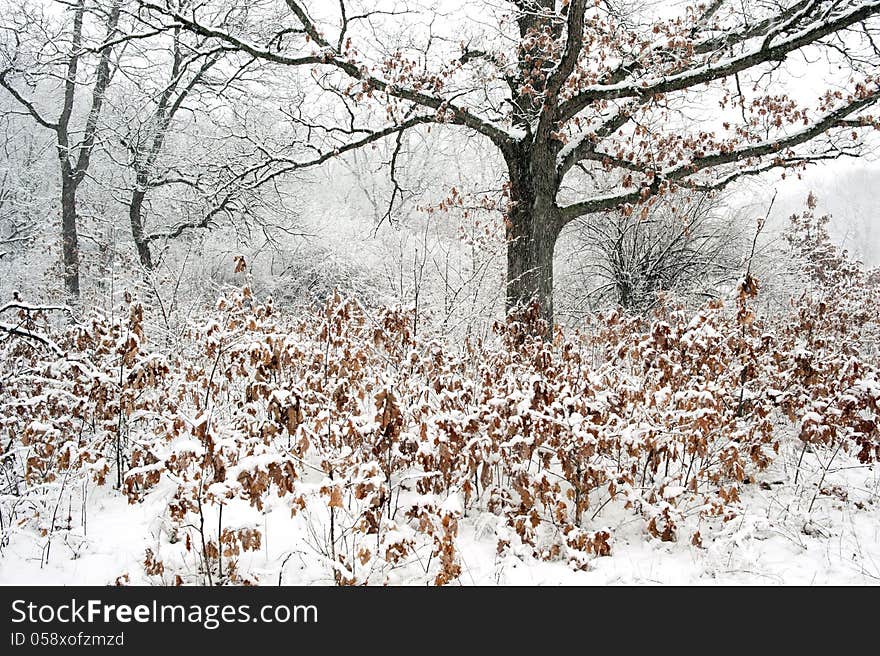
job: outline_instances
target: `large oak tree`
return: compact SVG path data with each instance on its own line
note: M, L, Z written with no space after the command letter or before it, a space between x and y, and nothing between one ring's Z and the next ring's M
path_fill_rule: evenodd
M175 0L139 0L143 13L159 29L183 28L274 66L306 70L323 115L310 118L310 135L323 134L326 147L307 157L278 155L270 165L246 172L256 184L387 138L399 138L403 131L439 124L480 134L496 146L506 167L507 307L538 301L543 315L552 321L553 251L561 230L575 218L615 209L638 220L658 195L680 186L703 190L723 187L741 176L858 153L864 134L877 123L866 111L879 99L874 33L880 0L716 0L684 7L675 2L629 12L620 4L599 0L514 0L510 2L444 3L424 10L411 2L308 3L298 0L255 0L246 4L210 0L182 5ZM394 186L391 203L398 191L396 148L390 171Z

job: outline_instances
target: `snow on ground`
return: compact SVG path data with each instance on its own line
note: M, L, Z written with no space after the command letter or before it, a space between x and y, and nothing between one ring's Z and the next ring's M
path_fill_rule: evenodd
M563 561L547 562L511 554L497 555L496 516L471 509L461 521L458 544L462 568L461 585L584 585L651 584L695 585L714 584L877 584L880 580L880 466L861 464L842 453L828 467L827 454L805 454L796 486L794 480L800 450L794 444L755 483L744 486L741 516L712 530L703 529L703 547L693 546L684 534L677 542L663 542L648 535L641 518L624 512L599 518L595 527L611 526L613 555L592 560L588 571L575 571ZM111 489L93 491L88 504L86 535L53 536L47 557L45 550L46 540L20 532L0 554L0 585L110 585L125 573L132 584L157 584L161 581L144 576L142 564L146 547L159 551L160 543L168 541L160 517L164 504L158 492L143 503L132 505ZM331 585L332 577L303 529L306 518L291 519L287 506L279 505L263 514L264 542L259 552L243 554L240 570L256 573L263 585ZM388 584L424 584L412 563L388 575ZM817 494L819 480L824 493Z

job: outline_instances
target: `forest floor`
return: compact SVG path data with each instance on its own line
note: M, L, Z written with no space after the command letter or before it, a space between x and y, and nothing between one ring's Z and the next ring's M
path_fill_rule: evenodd
M586 571L576 570L561 560L543 561L513 550L499 557L496 547L499 518L489 513L468 511L461 521L457 543L462 572L456 583L466 585L743 584L877 584L880 580L880 466L864 465L841 451L829 465L826 454L801 453L794 443L755 481L742 487L741 514L705 535L702 546L694 546L684 534L676 542L663 542L648 535L639 517L602 515L599 520L612 529L612 554L591 560ZM0 555L0 585L112 585L119 577L136 586L164 582L144 574L143 559L147 547L159 551L168 538L167 529L159 519L166 502L159 490L139 504L129 504L124 496L109 488L96 488L89 494L85 535L78 530L48 538L19 532ZM242 570L255 574L262 585L331 585L331 572L309 536L308 517L291 518L286 504L265 505L261 520L254 522L254 509L244 506L240 511L263 530L261 550L242 554ZM416 554L387 577L388 584L424 585L430 578L419 575L428 554Z

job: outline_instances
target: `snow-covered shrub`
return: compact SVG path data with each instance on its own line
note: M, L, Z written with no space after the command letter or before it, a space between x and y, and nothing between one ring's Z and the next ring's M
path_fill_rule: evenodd
M412 311L395 307L370 308L335 294L321 310L291 317L245 288L222 297L211 314L190 326L172 350L148 335L140 303L128 298L125 310L61 328L39 323L40 311L17 309L21 330L1 342L5 374L1 392L5 486L0 507L4 535L28 530L48 548L54 535L77 536L81 522L71 510L93 486L115 487L134 504L161 503L159 538L144 554L144 576L162 583L257 583L266 579L250 558L264 544L263 515L281 511L304 547L299 556L315 560L337 585L414 580L448 584L462 575L459 525L473 513L490 518L499 554L564 561L578 569L613 551L616 527L627 515L643 522L645 539L686 540L697 546L742 513L742 487L757 484L785 441L801 441L804 450L849 451L866 463L880 460L880 387L876 356L865 337L876 334L880 305L876 282L830 246L809 213L792 221L791 243L813 283L786 311L763 317L756 309L759 282L744 274L730 303L714 299L695 313L667 299L646 316L631 317L617 311L594 316L578 329L541 340L536 307L511 315L486 339L453 341L413 331Z

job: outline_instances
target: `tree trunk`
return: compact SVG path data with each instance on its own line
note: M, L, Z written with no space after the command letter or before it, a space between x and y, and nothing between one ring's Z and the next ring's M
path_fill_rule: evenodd
M510 204L507 215L507 281L506 304L508 312L537 302L541 320L546 320L549 330L553 325L553 259L555 246L561 227L555 204L555 167L541 167L540 158L533 158L529 152L523 151L507 160L510 177Z
M63 275L66 292L77 299L80 292L79 261L78 234L77 229L77 211L76 200L77 182L69 175L62 171L62 190L61 199L62 221L62 263L64 268Z
M553 322L553 258L555 245L558 233L548 226L545 217L525 212L511 212L507 232L508 241L507 250L507 310L522 308L534 302L538 304L541 317L551 326Z
M143 232L143 203L146 193L145 189L138 183L132 194L129 206L129 212L132 234L141 264L147 270L153 270L153 264L148 242L145 240Z

